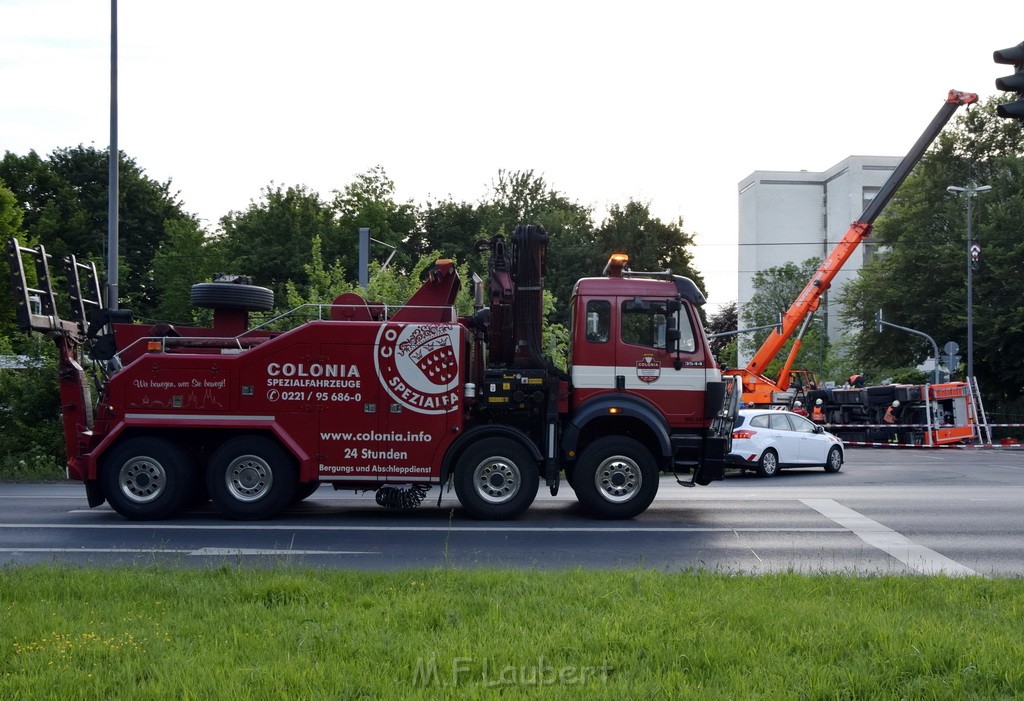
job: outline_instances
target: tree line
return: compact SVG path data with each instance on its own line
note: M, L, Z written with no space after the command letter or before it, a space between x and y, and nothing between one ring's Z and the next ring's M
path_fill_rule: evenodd
M488 196L476 203L447 199L420 204L395 200L395 184L381 167L373 168L326 196L301 185L270 184L243 210L224 213L214 231L204 230L167 182L154 181L129 155L120 155L120 270L121 306L133 309L140 318L187 321L192 313L188 300L189 287L219 271L251 275L255 283L271 288L284 304L289 282L304 298L310 290L310 259L317 240L325 267L339 269L344 280L355 282L358 228L367 227L379 242L374 258L382 262L393 252L388 268L407 275L424 257L435 253L454 259L483 275L487 263L475 249L476 242L500 234L508 236L518 223L543 224L550 236L546 283L563 313L576 278L599 273L611 252L628 251L636 269L670 269L704 284L688 250L694 237L684 230L682 218L666 222L651 215L649 204L636 201L613 205L599 222L593 209L563 194L532 171L499 171ZM106 189L107 151L81 146L57 150L45 158L33 152L23 156L7 152L0 164L0 186L13 196L24 238L44 244L57 260L70 253L95 260L101 270L106 260L107 218Z

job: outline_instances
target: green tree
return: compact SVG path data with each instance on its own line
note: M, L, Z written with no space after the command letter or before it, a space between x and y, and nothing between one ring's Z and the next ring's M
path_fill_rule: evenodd
M650 215L650 204L629 201L625 206L615 205L610 208L608 216L595 232L595 264L603 266L613 252L627 253L630 258L630 268L640 271L659 271L671 269L673 273L691 278L701 290L705 289L703 278L693 265L693 258L688 248L694 245L694 236L685 231L682 217L668 223Z
M575 282L581 277L600 274L604 261L596 268L593 262L594 236L592 214L589 209L573 201L549 185L542 176L536 175L532 170L512 172L501 170L493 184L491 196L480 207L483 220L483 229L486 238L499 234L509 240L518 224L541 224L549 235L545 280L546 288L555 298L553 321L568 322L568 303Z
M252 276L254 283L273 289L277 299L287 299L286 284L290 281L302 290L309 282L307 267L314 237L324 241L337 241L342 235L334 209L316 193L301 185L286 187L271 184L264 189L260 201L251 203L244 212L231 212L222 218L224 256L232 269L225 272Z
M880 307L891 322L926 332L940 344L953 339L966 351L966 280L967 256L966 209L963 197L950 197L945 190L950 185L965 185L972 181L992 186L992 190L975 198L973 232L983 252L973 278L975 357L975 371L987 398L1008 400L1024 393L1024 369L1018 360L1024 345L1024 241L1020 234L1020 222L1024 220L1024 193L1019 185L1024 179L1024 137L1018 124L997 118L994 113L998 100L990 99L978 108L958 116L953 125L941 135L878 221L874 232L887 253L876 257L841 293L845 322L861 331L852 339L851 356L864 367L898 368L915 366L931 354L929 345L887 328L880 334L874 330L874 315Z
M438 251L444 256L466 263L482 277L487 271L487 256L475 250L476 242L489 237L484 229L487 218L486 205L477 206L466 202L459 202L449 199L436 202L428 202L420 212L420 220L417 248L421 255L431 251Z
M192 322L196 311L190 300L191 288L194 284L209 281L215 272L220 272L225 262L219 240L209 238L194 220L167 220L166 225L166 236L155 254L153 264L153 283L156 306L152 316L163 321L183 323Z
M329 304L340 294L356 290L356 285L347 277L345 269L337 261L329 265L325 264L322 253L322 243L319 236L314 236L308 263L304 266L308 282L300 289L293 280L286 281L286 309L281 310L293 309L308 304Z
M390 265L401 271L410 271L422 252L413 236L417 226L417 210L411 202L400 203L395 200L395 185L381 166L377 166L357 176L354 181L335 193L332 203L338 222L339 236L324 240L324 256L329 261L340 261L345 268L358 274L358 228L369 227L371 237L384 244L371 244L372 260L385 260L394 252Z
M7 477L26 479L60 478L65 457L56 368L56 348L51 342L46 341L38 345L38 349L31 352L28 368L0 370L0 394L3 398L0 408L0 431L5 438L0 445L0 473ZM8 353L12 350L7 339L0 339L0 353Z
M24 210L24 228L29 235L45 245L57 262L70 253L94 261L100 270L105 270L108 235L108 152L85 146L57 149L45 160L33 151L23 157L7 151L0 163L0 176L14 193ZM176 193L172 193L170 181L161 183L149 177L133 159L122 153L119 164L119 291L123 307L131 308L143 315L149 315L155 307L152 261L165 235L165 224L169 221L194 221L193 217L184 211Z
M798 264L791 262L755 273L753 280L754 293L751 302L743 307L741 327L748 328L777 324L780 318L791 306L821 264L821 258L809 258ZM825 334L820 324L812 323L805 334L794 368L807 369L823 380L828 377L827 365L828 355ZM740 339L739 346L749 355L755 354L771 333L770 329L752 332ZM777 378L792 348L794 339L790 339L770 363L764 374L772 378Z
M0 179L0 241L5 242L11 238L17 238L21 246L30 247L34 243L25 239L25 233L22 228L23 212L13 192L4 186L4 182ZM15 310L11 290L0 295L0 338L10 338L18 349L24 342L24 338L17 328L15 318ZM31 274L32 270L27 270L26 274Z
M738 328L738 305L734 300L708 318L707 332L711 335L735 332ZM714 355L720 366L725 367L737 367L737 335L728 335L709 339L709 344Z

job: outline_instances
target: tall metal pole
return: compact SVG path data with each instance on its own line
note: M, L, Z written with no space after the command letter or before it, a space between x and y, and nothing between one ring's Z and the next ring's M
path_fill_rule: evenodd
M967 373L968 383L974 376L974 367L973 318L973 266L971 256L971 249L973 244L972 227L972 202L974 198L973 182L968 186L967 199Z
M111 39L110 62L110 141L108 159L108 236L107 259L107 308L118 309L118 271L119 243L118 239L119 223L118 217L119 185L119 159L117 109L118 104L117 85L117 0L111 0Z
M992 187L988 185L978 185L972 180L965 186L947 186L947 192L953 195L965 194L967 202L967 365L966 378L969 383L974 376L973 311L973 266L972 249L974 244L973 239L973 200L977 194L990 191Z

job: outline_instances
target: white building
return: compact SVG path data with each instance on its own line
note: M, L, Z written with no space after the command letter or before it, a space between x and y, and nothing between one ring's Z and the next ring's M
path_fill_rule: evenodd
M823 259L862 214L866 206L901 161L900 157L851 156L823 172L756 171L739 182L739 198L738 309L741 329L744 325L744 307L753 297L753 277L756 272L791 262L798 264L812 257ZM871 257L876 245L869 236L856 250L832 283L831 294L840 290ZM827 298L816 315L826 323L830 342L840 342L843 332L836 305ZM740 351L739 365L744 367L750 358L750 354Z

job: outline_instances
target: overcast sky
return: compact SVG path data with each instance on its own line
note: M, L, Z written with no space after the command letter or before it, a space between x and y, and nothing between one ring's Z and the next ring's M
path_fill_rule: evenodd
M707 283L711 310L736 298L737 182L755 170L822 170L850 155L904 155L952 89L995 95L994 79L1013 70L992 63L992 51L1024 42L1024 5L1006 1L971 3L942 0L722 2L648 1L538 1L240 0L122 0L119 4L119 144L153 179L170 180L185 204L211 231L227 211L244 209L268 183L304 184L326 196L377 164L396 182L398 198L422 203L447 197L474 202L486 195L499 169L534 171L563 194L602 213L609 205L644 200L663 221L683 217L686 230L697 233L696 261ZM102 149L109 143L109 0L0 0L0 151L49 153L56 148L86 144Z

